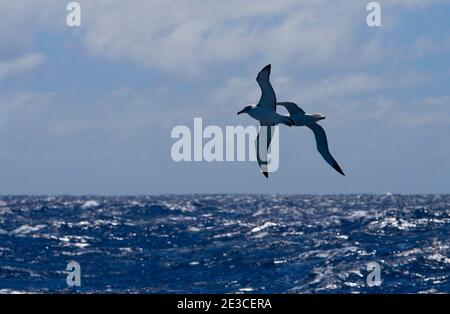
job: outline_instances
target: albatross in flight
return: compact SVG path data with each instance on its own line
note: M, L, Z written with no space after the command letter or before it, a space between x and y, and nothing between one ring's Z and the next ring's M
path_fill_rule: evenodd
M305 126L311 129L315 136L317 149L327 163L330 165L338 172L342 175L345 176L344 172L342 170L339 165L333 157L329 151L327 137L325 132L323 128L315 122L325 119L325 116L319 113L312 114L308 114L303 111L299 106L294 103L290 102L281 102L276 105L278 106L282 106L286 108L290 114L290 118L294 120L296 126Z
M271 70L271 65L269 64L260 71L257 77L257 81L261 89L262 94L258 104L246 106L243 110L239 111L238 115L242 113L246 113L260 122L261 126L256 142L257 148L257 160L262 172L267 179L268 177L267 156L267 152L269 148L273 131L273 127L278 124L284 124L290 126L306 126L312 130L316 139L317 149L327 163L331 165L336 171L345 176L344 173L329 151L327 139L325 132L321 126L315 123L326 118L321 113L311 114L307 114L299 107L295 103L289 102L281 102L277 103L276 96L269 79ZM279 114L276 111L277 106L284 106L288 111L291 117L287 117ZM261 145L264 149L260 152Z
M269 64L260 71L256 80L261 89L262 93L261 97L257 105L249 105L237 113L238 114L246 113L260 122L261 127L256 140L257 150L257 160L262 172L267 179L268 177L267 152L268 151L272 137L273 127L278 124L284 124L290 126L294 125L295 123L291 118L281 115L276 112L276 96L269 79L271 70L271 65ZM260 145L264 149L260 149Z

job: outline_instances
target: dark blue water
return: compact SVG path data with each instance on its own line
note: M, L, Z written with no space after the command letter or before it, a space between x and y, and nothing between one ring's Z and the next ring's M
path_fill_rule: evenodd
M427 293L450 292L450 196L355 195L351 196L282 196L213 195L207 196L101 197L0 197L0 292L131 292L154 293L406 293L416 292ZM81 266L81 287L68 287L66 283L66 264L76 260ZM366 278L369 273L365 268L369 262L377 262L381 268L381 286L368 287Z

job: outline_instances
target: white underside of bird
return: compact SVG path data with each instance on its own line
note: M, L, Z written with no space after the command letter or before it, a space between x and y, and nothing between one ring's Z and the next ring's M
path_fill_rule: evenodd
M268 177L268 172L267 155L272 137L273 129L272 127L278 124L284 124L290 126L295 124L291 118L281 115L276 112L276 96L270 82L271 65L266 65L259 73L257 77L257 81L262 93L259 101L257 105L249 105L239 112L238 114L246 113L260 122L261 128L256 141L257 151L256 149L258 163L264 176Z
M262 93L260 100L257 105L248 105L242 110L237 113L239 114L246 113L260 122L261 127L256 141L257 151L257 159L262 173L268 178L268 173L267 156L275 125L282 124L290 126L306 126L312 130L316 138L317 148L324 159L337 171L341 174L345 175L330 153L328 147L326 135L321 126L316 123L316 122L326 118L321 114L307 114L299 107L295 103L289 102L281 102L277 103L276 95L270 82L271 65L269 64L260 71L257 77L257 82L261 89ZM277 106L284 106L288 111L290 115L289 117L276 113Z
M260 125L274 125L281 124L294 125L287 119L286 118L288 117L279 114L273 111L274 110L267 109L267 107L258 105L252 105L252 108L248 113L251 117L257 120L262 124Z

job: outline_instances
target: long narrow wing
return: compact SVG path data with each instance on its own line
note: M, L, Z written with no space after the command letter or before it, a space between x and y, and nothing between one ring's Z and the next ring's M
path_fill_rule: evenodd
M256 80L261 89L262 93L259 103L260 106L265 107L271 110L276 111L276 96L270 81L271 66L270 64L265 67L259 72Z
M274 125L261 125L256 141L256 148L257 160L262 173L268 179L268 152L269 148L272 138L272 133Z
M305 111L304 111L296 104L292 102L279 102L275 105L285 107L291 116L298 113L303 114L305 114Z
M307 125L313 132L315 136L317 147L317 149L322 156L329 165L330 165L338 172L342 175L345 176L344 172L342 170L338 164L329 151L327 138L324 129L319 125L315 123L314 124L308 125Z

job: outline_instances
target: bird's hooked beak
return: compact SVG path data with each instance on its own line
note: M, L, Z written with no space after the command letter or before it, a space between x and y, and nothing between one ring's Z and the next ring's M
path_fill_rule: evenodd
M236 114L239 115L245 112L245 109L243 109Z

